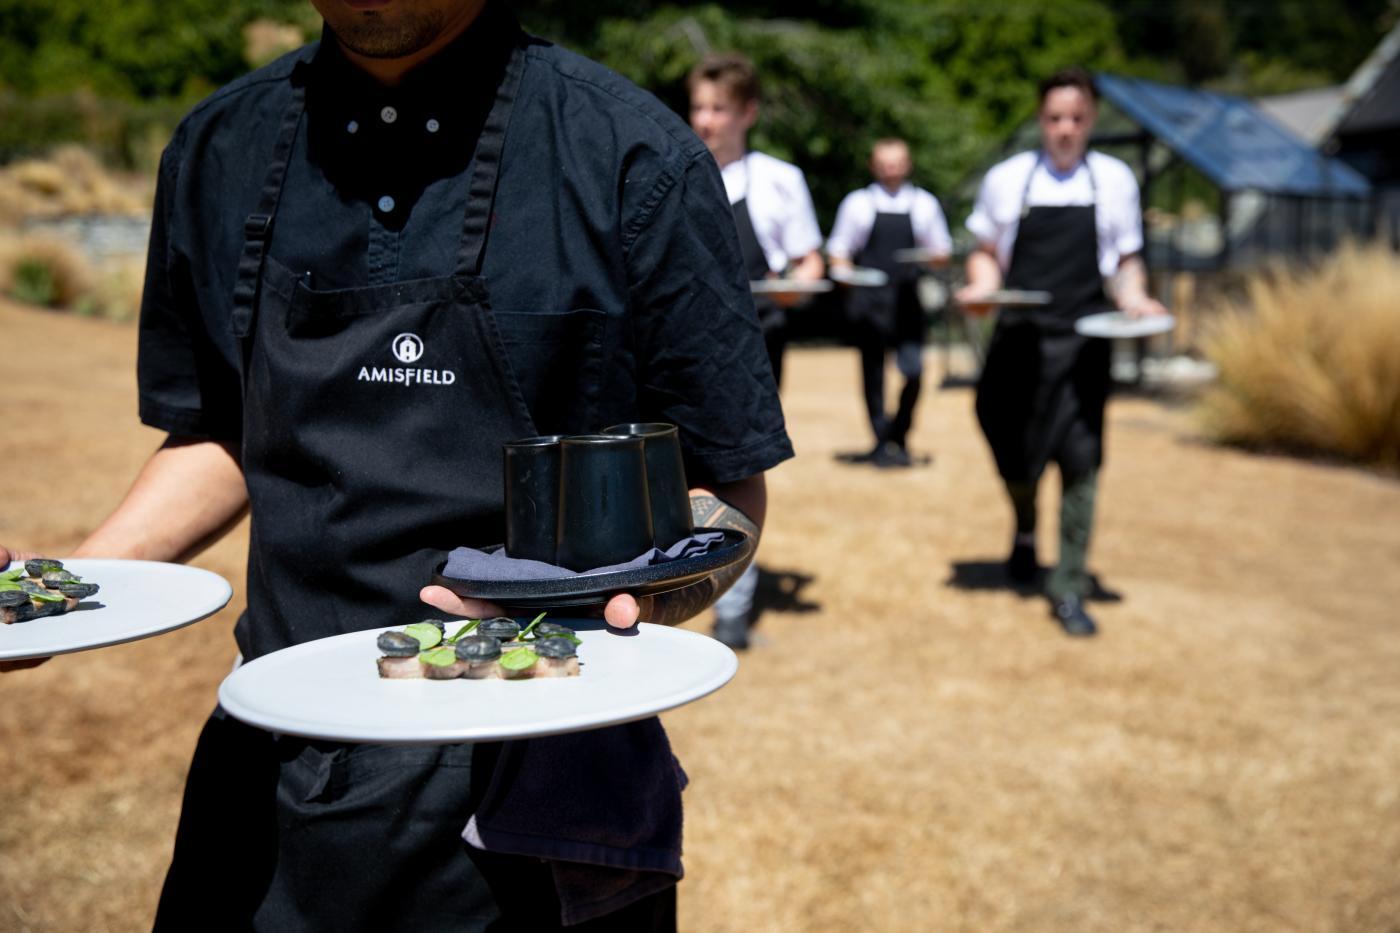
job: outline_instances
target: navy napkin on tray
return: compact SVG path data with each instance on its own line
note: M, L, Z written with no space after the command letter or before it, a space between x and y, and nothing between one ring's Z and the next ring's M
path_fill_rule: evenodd
M529 580L549 580L635 569L701 555L719 546L724 540L724 533L717 531L704 531L683 539L664 549L654 547L629 561L580 572L543 562L507 556L503 547L493 551L459 547L449 553L443 575L451 578L481 582L503 582Z

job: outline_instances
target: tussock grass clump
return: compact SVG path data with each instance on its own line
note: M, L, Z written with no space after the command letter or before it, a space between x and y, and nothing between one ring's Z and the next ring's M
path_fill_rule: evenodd
M85 258L74 246L55 238L32 235L0 241L0 291L22 302L52 308L73 308L92 293L93 275Z
M1219 382L1203 397L1200 412L1206 431L1218 441L1256 448L1325 455L1393 469L1400 468L1400 257L1383 248L1348 245L1318 267L1300 271L1277 269L1249 280L1246 300L1227 305L1208 332L1203 349L1219 371Z
M0 221L15 225L24 219L96 214L139 214L150 209L144 183L138 184L123 179L108 171L95 156L80 146L69 145L56 148L48 158L22 160L0 169Z

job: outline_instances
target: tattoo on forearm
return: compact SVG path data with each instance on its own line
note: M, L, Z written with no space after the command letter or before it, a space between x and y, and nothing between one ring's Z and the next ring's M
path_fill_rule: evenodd
M708 608L745 570L750 561L744 561L718 574L692 585L651 598L641 605L643 619L653 623L673 625L693 617ZM696 527L739 530L749 535L757 543L759 532L757 525L738 509L715 496L706 494L691 497L693 522Z

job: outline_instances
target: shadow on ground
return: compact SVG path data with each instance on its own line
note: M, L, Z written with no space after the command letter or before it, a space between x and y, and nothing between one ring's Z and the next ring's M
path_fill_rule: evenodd
M954 589L974 591L1003 590L1013 592L1024 598L1044 596L1043 584L1047 568L1041 568L1035 580L1028 583L1017 583L1008 577L1003 560L955 561L950 564L951 575L943 584ZM1096 574L1089 573L1090 588L1086 601L1115 603L1123 601L1123 595L1104 586Z
M803 597L803 592L816 578L811 574L788 570L771 569L760 566L757 587L755 592L753 612L750 627L755 627L766 612L802 614L816 613L822 609L821 604Z

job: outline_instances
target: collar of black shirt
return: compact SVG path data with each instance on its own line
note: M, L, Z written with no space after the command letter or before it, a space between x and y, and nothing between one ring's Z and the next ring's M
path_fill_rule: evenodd
M460 143L464 137L474 140L494 97L504 65L505 56L520 28L511 13L500 2L488 3L476 21L440 53L407 74L395 88L382 85L349 61L328 29L323 29L322 39L312 60L307 87L307 110L313 126L336 138L339 145L355 148L364 145L386 144L398 148L436 148L446 142Z

